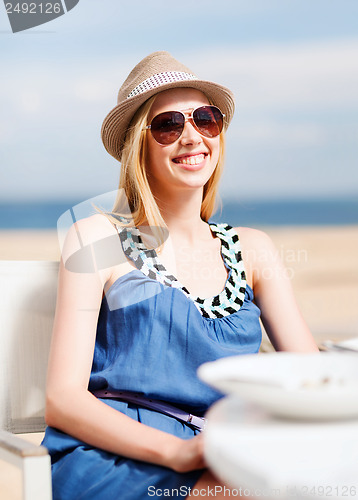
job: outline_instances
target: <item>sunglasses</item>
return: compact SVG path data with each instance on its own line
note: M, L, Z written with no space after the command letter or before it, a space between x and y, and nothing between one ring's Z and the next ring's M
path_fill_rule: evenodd
M219 135L223 128L223 120L225 116L217 107L208 105L199 107L187 113L188 117L182 111L169 111L158 114L152 120L150 124L142 130L150 129L153 137L160 145L168 145L173 143L179 139L183 132L186 121L191 120L194 126L201 135L209 138L213 138Z

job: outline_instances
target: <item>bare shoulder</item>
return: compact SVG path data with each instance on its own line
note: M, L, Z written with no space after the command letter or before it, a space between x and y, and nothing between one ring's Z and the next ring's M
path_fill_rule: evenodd
M238 234L241 246L242 256L247 278L249 285L253 288L257 279L257 276L263 274L259 271L263 268L275 266L277 262L277 250L269 235L261 230L245 227L234 227L235 230Z
M234 228L238 235L241 243L242 250L248 252L246 251L263 250L274 250L275 248L273 241L267 233L261 230L256 229L247 227L236 227Z
M105 278L111 273L111 268L123 261L123 252L116 228L106 216L101 214L96 214L89 217L76 221L68 230L62 250L62 258L64 262L69 262L69 259L82 269L83 262L92 263L86 267L101 271ZM72 270L76 271L76 268Z
M84 244L89 244L97 241L101 238L117 234L116 228L105 215L101 214L95 214L88 217L77 221L71 226L69 230L68 235L74 234L78 237L82 238Z

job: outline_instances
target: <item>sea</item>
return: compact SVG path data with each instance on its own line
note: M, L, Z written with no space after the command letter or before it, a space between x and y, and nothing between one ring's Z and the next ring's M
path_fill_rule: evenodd
M358 224L358 196L357 198L313 200L248 200L239 202L230 200L222 202L222 208L217 211L210 220L217 222L226 222L233 226L247 226L251 227L297 225L349 225ZM56 229L59 217L73 207L79 204L82 200L38 202L12 202L0 203L0 229Z

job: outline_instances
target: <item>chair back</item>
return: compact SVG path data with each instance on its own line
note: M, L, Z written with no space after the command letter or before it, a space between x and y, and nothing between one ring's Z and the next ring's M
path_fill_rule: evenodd
M45 407L45 391L47 364L55 309L58 271L59 263L50 261L0 261L0 428L16 433L44 431L45 427L44 415Z

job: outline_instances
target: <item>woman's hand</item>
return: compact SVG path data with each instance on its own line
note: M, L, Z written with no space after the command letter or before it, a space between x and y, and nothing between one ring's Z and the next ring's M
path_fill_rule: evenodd
M167 466L178 472L182 473L205 468L206 464L204 458L204 443L202 433L188 440L180 439L177 440L174 446L171 447L170 454L168 461Z

